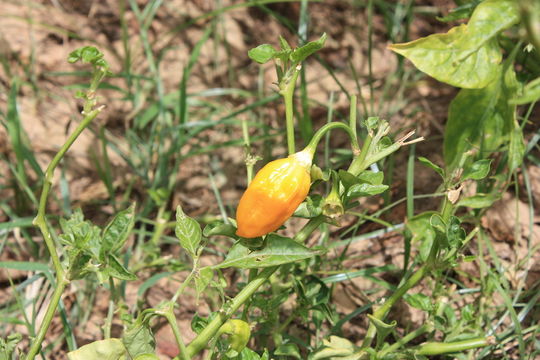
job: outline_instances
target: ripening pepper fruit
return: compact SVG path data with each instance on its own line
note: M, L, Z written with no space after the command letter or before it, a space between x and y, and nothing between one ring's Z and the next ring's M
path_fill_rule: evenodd
M313 153L308 150L303 150L285 158L276 160L268 163L258 172L242 196L236 212L237 228L237 235L246 238L255 238L276 230L291 216L308 194L311 182L310 175L310 169L312 161Z

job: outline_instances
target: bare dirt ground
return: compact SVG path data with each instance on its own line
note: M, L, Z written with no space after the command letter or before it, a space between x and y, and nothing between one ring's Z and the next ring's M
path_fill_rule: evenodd
M43 0L22 1L0 0L0 57L6 59L7 67L0 68L0 109L6 109L9 93L15 81L23 81L17 95L19 115L29 144L43 169L74 127L81 108L70 87L81 79L57 74L82 69L66 62L67 55L80 46L92 44L103 50L115 73L122 71L121 3L125 6L133 72L148 73L148 67L141 44L139 25L125 1L73 1ZM220 15L220 41L205 43L187 88L190 93L212 88L229 87L252 90L257 88L259 69L247 56L247 51L261 43L275 44L279 33L296 44L295 36L271 16L258 8L239 8ZM355 93L357 85L350 71L351 65L358 74L368 74L366 13L364 7L356 7L345 1L333 0L310 4L309 32L314 37L326 31L330 37L320 56L335 72L342 86ZM150 27L150 42L156 51L169 47L158 67L166 94L176 89L194 46L210 20L203 17L179 32L174 29L215 9L214 1L196 0L170 0L163 3ZM448 104L457 90L424 77L413 86L405 89L404 104L390 104L382 109L397 105L402 109L388 119L395 130L414 126L427 141L417 146L417 156L426 156L436 163L442 164L441 140ZM491 232L496 250L506 264L516 264L525 257L529 248L527 239L531 239L531 248L537 249L540 242L540 213L536 209L530 233L528 200L509 191L482 219ZM96 200L107 200L108 194L90 158L97 136L87 130L70 150L64 166L72 204L83 208L87 217L101 223L109 217L110 208L95 208ZM203 155L186 160L178 179L180 184L173 202L186 204L191 216L219 213L208 178L209 156ZM403 239L398 232L382 237L355 244L349 250L352 260L361 255L365 262L350 261L350 269L389 264L403 266ZM235 206L245 183L243 172L243 148L232 147L220 150L217 159L225 163L226 177L216 180L225 205ZM133 118L133 110L115 92L104 90L101 95L107 105L99 120L118 147L126 146L123 135ZM373 64L374 87L380 95L384 79L397 68L397 60L386 47L389 42L383 16L376 14L374 19ZM346 96L339 96L340 87L319 62L311 61L306 66L311 100L326 104L331 91L337 92L335 108L345 113L349 105ZM100 338L102 322L108 303L107 291L98 292L94 311L83 328L77 329L76 337L80 345ZM349 313L364 303L361 293L370 283L359 280L342 284L336 289L335 302L340 312ZM190 320L194 313L207 314L210 309L204 301L197 303L193 294L183 301L179 321L188 342L191 335ZM409 37L413 39L444 29L445 25L426 15L418 15L414 20ZM157 329L158 351L164 360L177 355L174 337L164 325L162 330ZM436 174L418 165L415 187L417 193L434 192L438 183ZM175 291L177 284L173 279L162 279L156 289L144 298L151 307ZM396 200L404 196L405 151L396 159L395 180L392 195ZM129 166L112 152L110 160L115 168L115 183L120 190L129 184ZM282 3L268 6L272 10L294 22L300 14L300 4ZM528 167L536 208L540 209L540 173L536 166ZM16 158L4 128L0 126L0 154L15 164ZM540 255L538 251L527 266L529 287L540 279ZM359 340L364 333L366 321L354 321L346 330L351 340ZM12 296L6 272L0 268L0 303ZM405 217L405 205L400 205L384 217L387 222L400 223ZM277 128L285 110L279 106L268 110L268 123ZM317 127L326 122L326 108L313 106L311 114ZM275 74L272 66L264 66L263 75L266 92L270 93ZM446 11L449 6L447 1L417 1L418 5ZM232 136L221 129L214 129L205 134L210 140L225 140ZM0 260L28 260L27 254L5 251L0 254ZM417 201L417 211L433 209L435 199ZM421 314L395 314L413 323L422 323ZM133 282L126 290L134 305L139 282ZM61 330L61 322L57 318L50 330L51 338ZM26 276L25 272L10 271L9 278L19 281ZM337 146L345 146L345 139L337 133L331 142ZM76 289L72 288L63 299L67 305L74 300ZM462 271L479 273L475 266L464 263ZM507 276L517 283L522 280L523 273L514 273ZM362 95L368 102L370 95L367 86L362 86ZM0 173L9 174L6 162L0 162ZM59 359L64 358L62 344L55 346ZM16 232L6 241L22 243ZM0 209L0 223L10 218ZM110 84L123 86L122 79L115 78ZM231 110L242 104L232 101L227 105ZM232 5L235 1L223 0L221 6ZM0 197L14 197L7 189ZM369 204L375 212L382 203ZM377 229L372 225L367 225L365 232ZM40 283L27 291L37 291ZM60 212L59 208L51 207L51 212ZM381 98L374 97L376 108ZM0 179L7 184L11 180L5 177ZM15 328L8 326L2 334ZM276 154L285 150L276 148Z

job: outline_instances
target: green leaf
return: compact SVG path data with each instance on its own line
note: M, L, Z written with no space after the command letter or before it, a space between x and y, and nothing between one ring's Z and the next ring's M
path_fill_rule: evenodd
M525 85L523 89L520 93L509 100L509 103L515 105L521 105L535 102L540 100L540 76Z
M309 258L323 253L323 250L313 250L302 245L289 238L280 236L275 234L269 234L266 239L266 246L260 250L252 251L240 243L236 243L230 250L225 260L220 264L213 267L216 268L224 268L228 267L247 268L259 268L279 265Z
M142 324L138 320L134 325L124 332L122 339L124 345L130 357L133 358L146 354L152 354L155 352L156 342L153 334L151 330L148 325L143 322Z
M80 251L90 254L95 258L99 260L99 253L101 238L101 230L89 221L85 221L81 209L76 209L68 220L60 219L60 223L63 233L59 236L61 241L67 248L68 258L72 259L76 257Z
M432 308L431 298L430 297L422 293L412 294L407 294L404 296L404 300L411 306L418 309L425 311L430 311Z
M480 156L485 158L492 152L497 150L508 138L514 126L516 107L508 104L508 100L516 90L517 84L514 71L510 68L504 77L499 75L499 79L482 89L462 89L450 104L444 137L444 156L447 167L452 169L460 163L461 157L472 146L481 147Z
M381 185L384 179L384 173L381 171L377 172L369 171L371 170L367 170L360 173L357 177L358 181L362 183L365 183L373 185Z
M475 162L469 167L464 169L462 176L462 180L472 179L475 180L479 180L484 178L489 174L491 161L490 159L483 159Z
M437 232L441 234L445 234L446 232L446 224L442 217L437 213L434 213L430 218L429 223L430 221L430 226Z
M81 279L85 277L85 275L93 271L93 268L90 264L92 257L86 253L82 251L76 249L68 250L69 263L68 272L68 279L72 280Z
M183 212L181 207L177 206L176 220L175 233L180 242L180 245L193 257L196 255L197 249L201 240L202 234L201 228L197 221L189 217Z
M161 279L166 277L170 277L175 272L170 272L166 271L168 272L163 272L157 273L153 275L147 279L138 287L137 294L138 297L142 297L146 291L154 285Z
M418 157L418 160L425 166L432 169L433 170L439 174L444 180L444 170L440 167L432 162L428 159L424 157Z
M382 120L378 117L374 117L370 116L363 122L363 124L366 128L369 134L370 133L375 131L382 125L380 124L384 123L384 120Z
M447 236L448 244L451 249L460 249L466 236L466 232L461 226L461 222L457 216L451 216L448 224L447 231Z
M248 51L248 56L253 60L261 64L263 64L274 58L277 52L274 48L274 47L268 44L262 44Z
M382 193L390 187L387 185L373 185L366 183L361 184L356 184L350 187L347 192L347 198L351 199L359 197L371 196L376 195Z
M74 351L68 352L67 356L69 360L126 360L126 349L120 339L114 338L104 340L96 341L89 344L85 345Z
M230 359L239 360L263 360L268 359L268 355L267 351L264 352L262 356L260 356L254 351L246 347L237 355L238 356Z
M530 41L536 49L537 52L540 52L540 1L536 0L518 0L521 11L523 26L526 29L528 37Z
M446 16L442 17L437 17L437 20L444 22L450 22L469 18L478 4L481 3L481 0L473 0L450 10L450 11Z
M440 81L460 88L483 88L497 77L499 65L502 57L498 44L495 39L487 40L480 46L476 47L468 42L466 38L468 34L467 25L463 24L451 29L446 34L435 34L407 43L390 45L389 48L407 58L420 70Z
M100 257L102 260L106 258L108 254L113 253L123 246L134 225L134 214L135 208L134 204L128 208L119 212L111 221L104 230L103 232L100 251Z
M468 34L465 41L472 46L477 46L486 42L491 39L495 38L500 32L519 22L520 18L518 6L516 0L485 0L478 5L472 15L468 23Z
M213 277L214 272L212 268L210 267L205 267L201 269L200 269L194 280L195 284L195 288L197 292L198 295L202 294L212 279Z
M309 42L301 47L296 49L290 54L290 58L292 62L296 63L304 61L306 58L319 50L323 47L327 37L326 33L323 33L321 37L318 40Z
M497 74L496 70L502 58L496 37L500 32L519 22L519 13L517 4L515 0L486 0L479 4L475 9L469 22L453 28L447 34L435 34L408 43L391 45L391 49L411 60L420 70L440 81L462 88L483 88L496 78Z
M13 333L8 335L6 339L0 338L0 360L10 360L14 357L12 355L18 344L22 339L22 335L19 333Z
M438 213L432 211L428 211L417 215L407 220L406 225L407 229L411 232L412 236L412 241L421 243L419 248L420 254L420 258L425 261L428 257L432 244L436 237L436 233L431 224L431 218Z
M323 200L322 196L318 195L319 194L314 194L314 195L307 197L305 201L301 203L293 215L297 217L308 218L313 218L322 214L322 210Z
M341 181L345 188L347 191L350 187L359 182L357 177L350 173L344 170L340 169L338 172L338 175Z
M105 274L112 277L122 280L132 281L137 279L137 276L127 270L123 265L113 254L108 254L108 262L106 267L104 270Z
M457 206L469 207L477 209L489 207L496 201L499 200L499 197L492 194L485 194L479 193L479 194L461 199L457 204Z
M293 343L286 343L288 344L283 344L276 348L274 353L275 355L291 357L299 359L303 358L301 356L297 345Z
M280 35L279 36L279 40L280 46L282 51L292 51L292 49L287 40Z
M108 72L109 66L107 62L103 59L104 54L95 47L91 46L84 46L70 53L68 57L68 63L74 63L78 61L85 63L91 64L96 67L100 67L104 71Z

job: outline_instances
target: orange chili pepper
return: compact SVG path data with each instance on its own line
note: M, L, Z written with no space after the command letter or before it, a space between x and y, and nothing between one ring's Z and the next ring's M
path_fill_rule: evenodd
M242 196L236 212L237 228L237 235L246 238L252 238L261 236L276 230L291 216L308 194L310 186L310 170L313 154L309 151L305 150L296 153L286 158L276 160L268 163L258 172Z

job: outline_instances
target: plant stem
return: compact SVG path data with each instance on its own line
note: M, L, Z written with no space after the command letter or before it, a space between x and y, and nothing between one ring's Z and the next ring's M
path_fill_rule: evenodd
M163 314L169 323L172 329L176 341L180 351L177 358L181 360L189 360L192 358L188 355L186 347L181 336L175 316L173 310L174 303L171 302L168 311L164 312Z
M430 342L420 345L416 353L416 354L421 355L436 355L449 353L460 352L466 350L482 347L489 345L489 339L484 337L480 337L456 342L445 343L441 342Z
M404 345L408 343L415 338L425 333L433 330L432 326L425 324L417 329L409 333L395 343L381 351L377 354L377 358L383 359L385 355L394 352Z
M108 340L111 336L111 330L114 313L114 307L116 300L116 290L113 277L109 277L110 295L108 311L106 321L104 325L104 338Z
M354 153L358 154L360 150L356 138L354 131L347 125L343 123L339 122L330 122L321 127L313 136L306 148L312 155L315 153L317 145L325 134L329 131L338 128L345 130L349 136L351 140L351 146Z
M284 84L280 86L281 90L280 91L285 103L286 123L287 139L288 151L289 155L295 154L294 118L294 106L293 102L295 86L298 77L301 69L301 65L298 65L294 70L292 75L289 79L285 80Z
M177 303L176 302L178 298L183 292L187 286L191 281L195 275L200 269L198 269L198 259L194 259L194 266L191 272L190 273L182 283L174 295L171 299L172 304L173 303Z
M353 134L355 140L358 145L357 126L357 96L355 95L351 95L350 101L349 122L349 126Z
M33 224L39 228L42 234L56 273L56 287L37 335L31 346L27 355L27 360L33 360L41 347L47 331L51 323L62 294L65 287L69 282L60 261L56 248L55 242L51 235L46 220L45 215L47 199L51 188L55 169L67 151L82 132L100 112L102 108L98 108L93 110L84 112L85 117L72 134L68 138L57 154L56 154L47 168L39 203L37 217L33 220Z
M150 242L155 248L159 245L159 241L164 231L167 227L167 223L169 219L169 215L165 216L164 217L165 212L165 208L166 204L164 204L159 207L155 222L156 226L151 239Z

